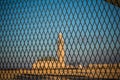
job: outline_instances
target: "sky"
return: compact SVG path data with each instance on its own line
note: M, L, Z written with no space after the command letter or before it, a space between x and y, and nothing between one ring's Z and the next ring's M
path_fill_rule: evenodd
M0 69L7 68L30 68L33 62L45 56L55 56L56 58L57 47L57 43L58 33L62 32L64 38L65 44L65 49L66 59L65 57L66 64L80 64L84 65L92 63L119 63L120 61L120 8L104 1L102 0L94 0L96 1L88 0L35 0L1 0L0 3Z

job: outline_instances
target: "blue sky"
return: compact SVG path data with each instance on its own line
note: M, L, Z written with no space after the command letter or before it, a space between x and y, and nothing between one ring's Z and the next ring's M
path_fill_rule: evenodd
M88 0L90 1L82 0L46 0L40 1L42 0L29 0L31 1L23 0L18 1L16 0L1 0L0 3L0 36L0 59L1 64L0 65L4 62L4 66L0 67L2 68L9 67L13 68L14 67L31 67L31 65L35 60L39 59L43 56L56 56L57 47L57 43L58 33L62 31L64 38L65 42L66 62L67 63L71 61L75 61L81 64L96 63L116 63L120 62L120 49L120 8L104 1L102 0L94 1ZM29 62L29 65L26 64Z

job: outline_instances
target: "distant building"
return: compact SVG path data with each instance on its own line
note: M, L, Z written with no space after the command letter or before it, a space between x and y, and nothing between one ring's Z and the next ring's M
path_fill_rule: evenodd
M88 67L91 68L115 68L119 67L120 64L89 64Z
M82 65L78 65L78 68L83 68Z
M33 63L32 68L35 69L49 68L56 68L56 66L59 66L55 64L58 62L56 58L52 57L45 57L41 59L36 61L36 62Z
M58 61L57 59L53 57L49 57L43 58L39 60L37 60L37 61L33 63L32 68L35 69L48 68L64 68L65 66L65 62L64 57L65 59L64 45L64 40L61 32L60 34L59 32L57 46L58 46L57 49L58 47L57 52Z
M63 33L59 33L58 38L58 43L57 41L58 48L57 52L58 60L58 64L61 63L59 64L63 67L65 67L65 55L64 44L64 40L62 34Z

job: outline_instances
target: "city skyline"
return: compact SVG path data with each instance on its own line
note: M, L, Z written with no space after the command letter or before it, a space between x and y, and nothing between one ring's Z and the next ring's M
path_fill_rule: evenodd
M31 67L32 63L36 60L42 57L47 56L56 56L57 46L56 41L58 37L58 32L62 32L65 42L66 63L68 64L72 61L75 62L75 61L83 65L86 64L84 65L91 63L119 63L120 61L120 28L120 18L119 20L120 12L120 8L111 4L101 0L97 1L86 1L82 0L70 1L71 0L65 1L59 0L57 4L57 0L48 0L38 1L40 0L32 1L34 0L28 1L22 1L18 2L14 1L8 1L1 0L0 3L0 21L0 55L1 61L0 68L10 68L8 67L15 68L13 67L20 68L26 68ZM2 63L3 63L5 64L3 66Z

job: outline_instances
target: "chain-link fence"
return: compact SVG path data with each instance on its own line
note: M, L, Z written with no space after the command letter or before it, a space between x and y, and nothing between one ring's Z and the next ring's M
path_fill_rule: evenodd
M0 80L42 80L40 79L47 80L45 79L52 80L68 80L91 79L120 79L120 0L0 0Z

